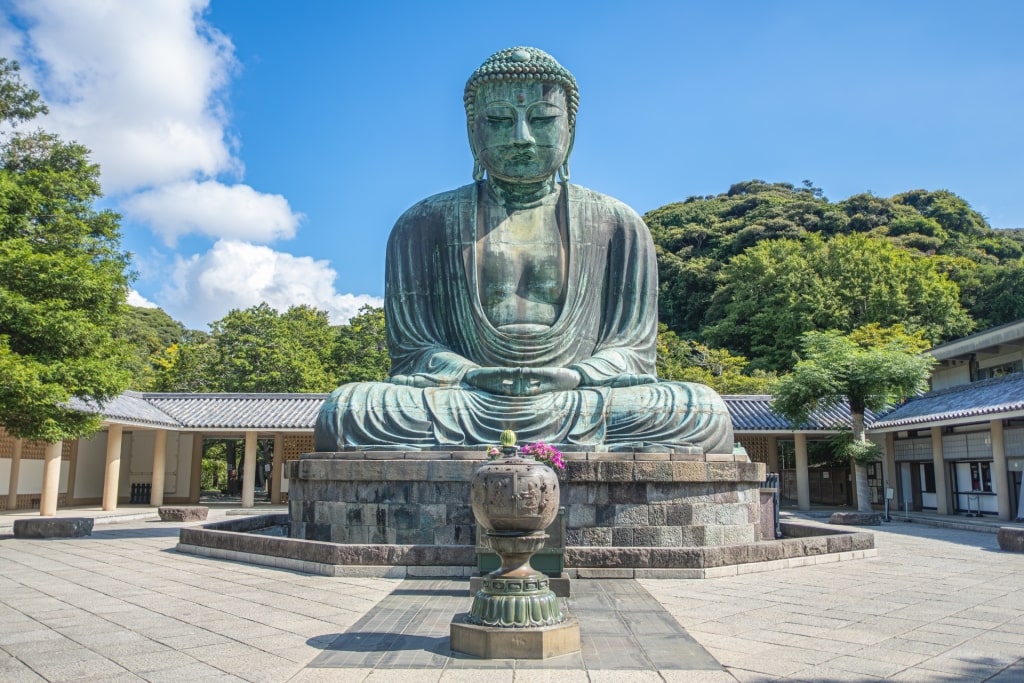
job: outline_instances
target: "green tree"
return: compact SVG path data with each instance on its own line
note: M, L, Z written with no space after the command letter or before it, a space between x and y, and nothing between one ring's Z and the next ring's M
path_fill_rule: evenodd
M930 370L935 361L932 357L920 353L924 341L920 335L909 335L901 328L884 329L876 325L859 328L846 335L836 331L804 333L801 338L801 356L792 373L780 379L775 387L773 409L797 425L807 422L811 411L848 404L853 432L845 450L855 470L858 511L871 511L871 505L865 463L878 459L878 449L866 439L864 421L865 410L880 411L900 400L926 388Z
M659 378L673 381L696 382L710 386L721 394L768 394L776 378L775 374L757 370L747 373L747 358L737 356L724 349L713 349L693 340L682 340L664 324L660 324L657 345L657 373Z
M123 338L133 347L132 372L133 377L130 388L141 391L149 390L154 386L156 374L160 366L157 360L164 350L176 345L180 345L187 331L184 325L173 319L160 308L145 308L128 306L124 327L119 332L119 336Z
M171 392L195 392L200 393L221 391L223 383L219 370L219 356L215 341L208 333L189 329L183 335L181 342L172 344L153 355L154 377L150 386L154 391Z
M834 329L846 332L873 322L887 327L902 322L908 329L921 330L932 344L968 333L973 322L960 305L958 287L936 268L937 261L914 255L884 239L857 234L827 238L812 234L801 240L779 240L760 243L731 260L722 270L720 284L707 317L715 321L704 329L704 339L713 346L719 346L752 358L752 367L782 371L793 365L799 337L807 331Z
M364 305L357 314L350 319L348 323L337 328L337 337L332 353L332 358L336 373L337 385L351 382L380 381L388 379L391 363L386 344L384 309Z
M128 254L121 250L118 215L93 206L102 197L98 166L89 162L87 149L40 130L23 134L17 127L47 111L37 93L21 83L18 63L0 58L0 421L13 436L52 443L93 433L100 427L99 415L80 413L67 407L71 398L103 401L119 394L129 384L131 347L116 334L124 325L128 287Z
M331 326L326 312L305 305L293 306L281 314L264 302L244 310L233 309L223 318L212 323L210 333L187 331L180 344L171 344L152 358L158 369L153 385L158 391L271 393L280 392L321 392L333 389L336 384L330 361L335 333Z
M221 391L246 392L295 392L326 391L335 385L324 366L329 346L316 347L312 345L316 339L327 338L329 327L326 313L313 311L307 307L293 307L281 315L265 303L243 310L233 310L220 320L211 324L212 336L217 352Z

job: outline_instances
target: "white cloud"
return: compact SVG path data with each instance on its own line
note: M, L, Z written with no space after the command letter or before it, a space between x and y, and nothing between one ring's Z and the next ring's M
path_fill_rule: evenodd
M220 240L207 253L177 260L171 284L156 297L168 314L192 328L201 328L211 321L220 319L233 308L247 308L265 301L274 308L282 311L293 305L307 304L328 312L334 324L344 323L365 304L379 306L383 303L379 297L338 293L333 286L337 274L326 261L294 255L239 241Z
M127 304L132 306L144 308L158 308L157 304L150 301L132 288L129 292L127 299Z
M293 212L284 196L260 193L243 184L227 186L215 181L198 182L189 181L167 185L126 198L121 203L121 208L128 218L147 224L171 246L181 234L195 233L230 239L239 239L263 243L294 236L302 215Z
M15 11L29 27L19 55L51 108L44 127L87 145L101 165L105 192L116 194L195 177L211 177L223 173L241 174L242 164L233 154L234 142L226 132L227 116L220 98L237 66L231 41L201 19L209 0L113 1L67 2L63 0L18 1Z

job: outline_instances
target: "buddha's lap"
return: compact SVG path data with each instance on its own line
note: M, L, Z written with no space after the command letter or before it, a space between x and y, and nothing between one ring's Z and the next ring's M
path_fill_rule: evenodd
M497 395L470 388L419 388L380 382L344 384L329 397L319 419L347 445L361 445L385 443L495 443L503 429L514 429L523 441L617 443L636 441L683 442L702 444L709 453L731 447L731 428L727 435L718 425L729 424L728 411L719 395L703 385L677 382L660 382L627 387L583 387L573 390L523 397Z

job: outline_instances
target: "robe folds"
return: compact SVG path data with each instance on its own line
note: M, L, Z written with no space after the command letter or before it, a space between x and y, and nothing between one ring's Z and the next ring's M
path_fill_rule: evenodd
M732 452L732 422L720 395L700 384L658 381L655 377L657 322L657 267L653 241L641 218L624 203L576 185L559 185L558 218L567 235L567 267L564 301L556 322L544 331L519 334L498 330L489 320L480 301L476 249L481 202L499 202L487 189L485 181L431 197L410 208L397 222L389 238L386 265L385 311L388 349L392 360L392 381L345 384L334 391L322 406L315 429L316 451L343 450L347 447L411 449L496 444L502 429L514 429L520 441L589 446L636 444L693 445L715 453ZM462 382L467 371L480 367L572 368L583 378L578 388L530 396L507 396L488 393Z

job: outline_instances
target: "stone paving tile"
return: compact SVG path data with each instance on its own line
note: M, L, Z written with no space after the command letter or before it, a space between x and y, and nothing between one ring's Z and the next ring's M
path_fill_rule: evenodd
M436 679L442 683L479 683L480 679L480 672L466 669L447 669L440 672L440 676ZM515 679L515 671L511 669L506 670L488 671L487 676L488 683L512 683Z
M234 682L245 681L245 679L202 663L197 662L188 665L163 669L145 673L143 678L151 683L193 683L200 680L204 683L210 681L229 681Z
M36 672L46 680L55 683L78 681L89 678L103 679L123 675L129 671L108 659L99 658L94 660L80 661L34 668Z
M540 669L529 669L517 668L514 673L514 683L589 683L587 671L583 669L572 669L555 671ZM674 673L683 673L674 671L661 673L667 682L673 680L669 676Z
M74 683L137 683L147 680L131 672L125 672L122 674L101 674L97 676L76 679Z
M770 681L779 681L779 677L763 673L737 668L731 668L727 671L734 677L738 683L767 683Z
M990 683L1018 683L1024 680L1024 659L1020 659L1014 664L1008 667L989 679Z
M795 672L790 676L784 679L788 681L799 681L803 683L866 683L885 680L881 678L862 673L854 672L824 666L805 669Z
M888 680L904 683L981 683L991 678L992 672L970 674L962 673L946 673L916 668L906 670L892 676ZM1019 680L1015 680L1011 683L1019 683Z
M194 658L184 653L170 650L156 652L142 653L129 653L111 656L111 659L131 671L143 674L166 669L179 668L197 663Z
M697 643L722 659L746 657L741 666L715 671L655 670L656 663L648 659L643 670L551 668L553 663L488 662L487 678L521 680L623 680L626 675L642 680L758 683L769 680L810 681L873 680L872 673L844 670L852 666L877 672L903 666L889 679L907 681L1024 681L1019 656L1024 646L1024 592L1020 588L1024 558L997 552L992 534L894 524L876 530L878 556L869 560L808 566L775 572L702 581L640 581ZM294 680L439 680L442 675L473 675L476 682L484 671L469 669L472 659L449 658L447 669L301 669L399 584L398 580L320 577L165 552L175 543L173 527L154 537L154 525L111 525L91 538L40 542L13 540L0 543L0 642L17 651L35 645L38 654L88 646L99 656L133 642L167 647L181 654L207 647L206 653L230 667L244 667L247 652L256 651L282 668L262 667L285 680L295 671ZM166 660L166 668L120 674L127 679L240 680L239 671L218 668L196 658L184 666ZM0 655L0 681L39 678L19 660ZM667 621L628 622L620 624L628 631L660 631ZM409 659L435 657L439 641L431 640ZM102 680L117 673L78 671L76 680ZM594 634L606 627L610 639L619 626L594 620ZM629 597L605 596L594 605L628 603ZM754 671L756 667L778 671L799 667L787 674ZM217 648L232 643L248 649ZM226 663L233 651L239 663ZM451 619L435 613L435 622Z
M871 647L856 651L853 656L867 660L871 660L881 662L886 662L898 665L902 668L912 667L929 658L930 655L915 653L891 648L888 642L881 645Z
M362 683L373 670L369 669L329 669L305 668L290 679L288 683Z
M442 670L414 670L390 669L373 669L364 680L367 683L409 683L413 681L427 683L435 683L440 680Z

